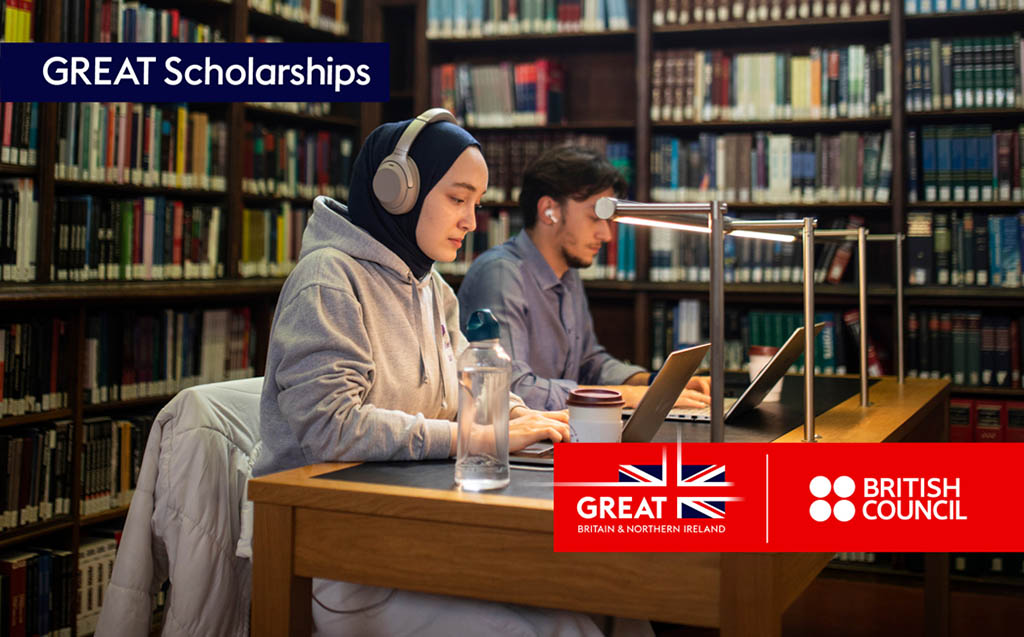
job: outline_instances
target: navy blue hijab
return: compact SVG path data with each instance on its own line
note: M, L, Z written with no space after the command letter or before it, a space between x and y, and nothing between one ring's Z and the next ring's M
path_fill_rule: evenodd
M416 163L420 178L419 194L413 208L404 215L392 215L383 208L373 193L372 180L378 166L394 149L403 132L411 120L384 124L376 128L366 139L354 163L349 200L349 215L352 222L365 230L404 261L418 280L430 271L434 261L421 251L416 240L416 229L425 197L441 179L464 150L472 144L480 148L480 143L460 126L447 122L436 122L422 129L412 144L409 154Z

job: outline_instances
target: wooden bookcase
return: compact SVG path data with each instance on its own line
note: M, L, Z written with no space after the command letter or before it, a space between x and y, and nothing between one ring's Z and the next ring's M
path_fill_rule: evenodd
M892 130L893 170L890 203L760 204L729 202L731 213L793 211L826 220L852 211L864 215L868 228L876 232L905 231L907 210L956 208L1007 213L1024 207L1024 202L970 203L907 203L906 130L924 123L987 122L1018 125L1024 118L1021 109L989 109L908 113L905 107L904 52L907 38L996 34L1010 30L1008 18L1024 18L1022 11L991 11L905 17L903 3L893 0L890 14L756 22L718 22L654 27L650 19L655 0L636 0L635 28L613 32L511 35L477 38L428 39L421 29L414 46L428 53L416 72L427 75L433 65L451 62L485 63L534 59L545 56L560 60L566 67L567 123L562 126L475 128L471 132L484 134L501 130L514 134L551 130L594 131L627 136L634 145L636 197L648 201L652 179L651 142L653 135L744 132L758 130L812 135L817 132ZM814 120L684 122L653 122L650 113L652 55L670 48L719 48L731 51L778 51L844 44L891 44L892 106L889 116ZM647 366L651 352L651 305L653 301L705 297L705 284L650 282L648 274L648 232L639 227L636 240L637 282L586 281L599 338L613 354ZM923 307L982 307L1017 312L1024 308L1024 293L1016 288L905 287L907 312ZM896 317L891 305L895 294L891 247L870 247L869 292L871 335L895 357ZM726 284L727 303L754 307L789 306L796 312L801 302L799 286L790 284L734 284ZM856 289L849 285L817 285L817 306L856 307ZM1019 397L1023 391L1015 389L955 387L956 394ZM416 110L432 106L429 82L416 102ZM636 327L633 334L616 328L630 318ZM516 203L505 202L487 207L510 208Z
M65 419L73 420L71 515L0 532L0 550L40 542L73 552L75 574L80 543L91 525L125 517L127 507L85 516L79 510L84 419L93 416L156 410L170 399L171 395L97 404L84 403L86 317L95 310L129 308L211 308L246 306L252 309L253 333L257 341L254 365L257 376L262 374L271 320L283 278L239 278L239 265L243 209L247 206L271 206L286 201L311 206L310 198L255 196L242 192L244 128L247 121L297 128L336 130L352 137L358 151L360 116L358 104L334 104L331 115L320 117L241 103L191 105L227 121L229 146L226 191L214 191L55 180L58 104L40 103L37 163L34 167L0 164L0 178L31 177L38 188L39 229L37 251L37 277L34 283L0 283L0 314L8 321L36 315L66 317L71 330L69 394L67 408L15 417L0 417L0 434L15 431L17 427ZM225 267L224 279L208 280L64 283L50 281L50 263L54 261L53 236L57 198L75 193L124 198L151 195L164 195L188 201L215 203L221 207L227 251L221 257ZM145 5L158 9L180 9L181 15L219 29L227 42L245 42L247 34L279 36L287 41L359 41L361 7L349 0L347 9L350 32L346 37L250 9L247 0L146 0ZM35 42L58 42L65 4L59 0L36 0L33 22ZM76 594L72 616L73 632L78 598Z
M525 133L544 130L598 131L629 135L635 150L635 183L638 200L648 200L652 183L651 148L653 135L766 130L798 134L852 130L892 130L893 168L890 203L793 204L730 204L730 212L792 210L823 218L856 211L864 215L868 228L877 232L906 231L907 210L956 208L998 212L1024 210L1024 202L908 204L906 131L923 123L989 122L1016 126L1024 121L1024 109L990 109L908 113L905 104L904 54L907 38L997 34L1019 28L1024 11L993 11L905 17L903 0L891 0L891 14L758 22L721 22L653 27L651 17L654 0L635 0L635 27L623 32L539 34L482 38L427 39L425 29L420 29L415 47L428 53L417 72L429 76L430 66L451 62L484 63L525 60L548 56L564 61L569 76L567 125L555 127L517 127L504 130ZM658 123L651 121L651 62L655 52L671 48L724 49L734 51L769 51L859 43L891 45L892 107L889 116L839 119L784 121L733 121ZM836 631L836 626L821 609L836 606L859 609L847 614L852 627L864 625L856 616L866 611L907 616L910 634L945 624L945 634L971 635L971 625L983 625L994 634L1011 634L1020 614L1014 611L1024 590L1022 578L953 576L950 623L921 619L924 598L942 593L930 590L936 580L920 573L852 564L829 570L787 616L785 634L810 635ZM707 297L707 284L651 282L648 272L648 232L639 227L636 240L637 282L585 281L599 340L615 355L647 366L651 357L652 302ZM1024 314L1024 293L1021 289L906 286L907 313L917 308L950 307ZM895 355L897 325L893 304L896 292L891 248L887 254L871 253L869 296L871 335ZM726 284L727 305L801 308L801 289L797 284ZM853 285L815 285L817 307L857 307L857 291ZM987 387L953 387L955 396L1022 399L1024 390ZM416 101L417 112L433 105L429 84ZM949 569L946 560L930 558L932 573ZM516 202L504 202L487 207L513 208ZM872 626L883 634L895 624ZM488 133L497 129L477 128L473 133ZM461 277L448 277L456 287Z

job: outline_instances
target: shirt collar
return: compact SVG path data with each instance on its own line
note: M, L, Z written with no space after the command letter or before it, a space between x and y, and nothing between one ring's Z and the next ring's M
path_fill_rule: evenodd
M524 229L515 237L513 241L527 267L540 285L542 289L548 290L562 283Z

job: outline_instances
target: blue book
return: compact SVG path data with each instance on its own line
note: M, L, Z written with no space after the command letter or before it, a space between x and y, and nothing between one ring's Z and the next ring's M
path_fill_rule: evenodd
M991 130L991 126L985 125L978 126L979 138L979 158L978 171L981 182L981 201L992 201L994 197L994 188L995 176L993 164L993 155L994 151L993 138Z
M1001 215L988 215L989 262L989 285L995 287L1001 287L1003 283L1001 259L1002 257L1002 246Z
M668 185L671 189L674 198L678 188L682 187L678 179L679 173L680 151L680 142L679 138L672 137L670 143L671 158L668 179Z
M951 157L952 164L951 169L952 193L952 200L960 202L966 200L967 170L965 157L967 144L966 133L961 127L956 127L953 131Z
M925 126L922 130L922 159L924 191L924 200L928 202L938 201L937 166L937 149L936 128L932 126Z
M938 187L938 197L939 201L952 201L951 187L952 167L952 127L943 126L937 128L937 143L936 147Z
M724 237L723 253L724 267L724 281L727 283L732 283L736 281L736 269L737 257L735 243L735 238L730 235Z
M31 103L30 126L29 137L28 160L28 165L35 165L37 161L38 135L38 128L39 106L38 102Z
M1002 287L1021 288L1021 261L1020 238L1020 227L1017 214L1000 215L1001 234L1000 243L1000 260Z
M972 126L967 128L965 135L965 158L966 188L966 197L968 201L976 202L981 200L980 189L980 184L978 178L980 155L980 139L977 134L976 128Z

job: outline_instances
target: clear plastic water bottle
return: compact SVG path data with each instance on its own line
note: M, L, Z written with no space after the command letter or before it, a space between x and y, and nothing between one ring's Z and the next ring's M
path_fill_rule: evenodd
M467 324L467 338L470 344L458 359L459 401L457 451L455 481L462 489L474 491L502 488L509 483L509 424L510 358L499 343L500 327L490 310L474 311Z

